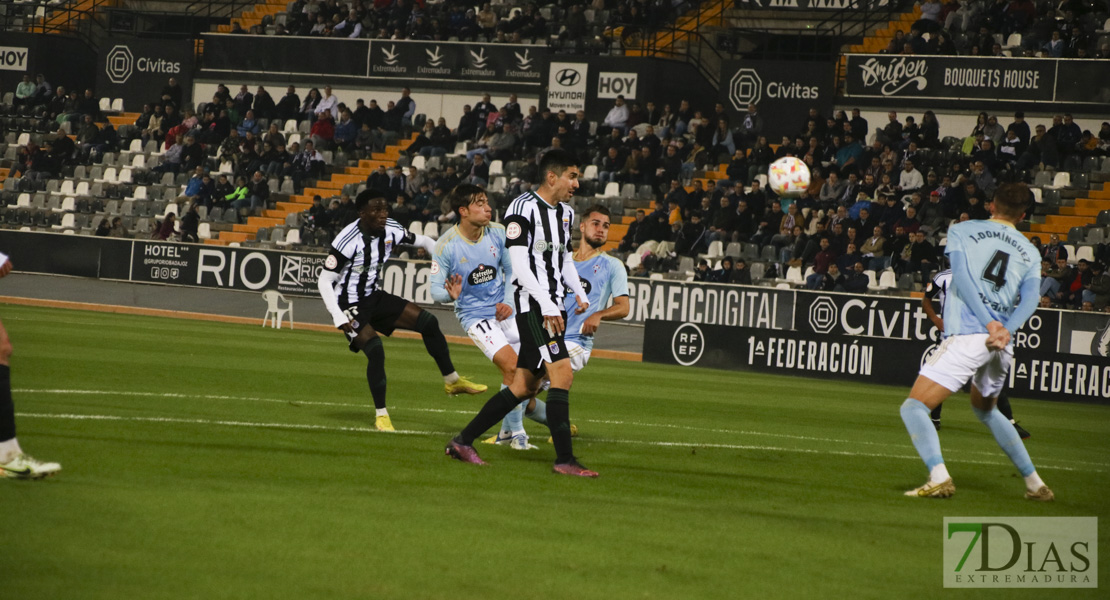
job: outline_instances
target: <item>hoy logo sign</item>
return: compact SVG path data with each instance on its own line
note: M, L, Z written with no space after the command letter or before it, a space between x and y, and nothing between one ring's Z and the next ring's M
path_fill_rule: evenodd
M944 587L977 588L1015 588L1024 587L1047 588L1098 588L1097 517L944 517Z
M0 46L0 70L26 71L28 66L28 49L20 47L6 47Z
M623 96L627 99L634 99L637 93L638 73L614 72L601 72L598 78L597 97L600 99L614 99L618 96Z

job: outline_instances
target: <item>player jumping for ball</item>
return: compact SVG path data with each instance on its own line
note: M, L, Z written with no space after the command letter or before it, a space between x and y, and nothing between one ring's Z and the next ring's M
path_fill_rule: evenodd
M1003 388L1013 353L1011 337L1036 310L1039 301L1040 257L1035 248L1015 227L1025 210L1029 193L1024 184L1006 184L999 187L990 208L993 218L987 221L977 220L955 224L949 229L946 250L952 269L952 283L944 309L945 339L923 367L900 412L914 446L930 471L925 485L906 492L908 496L942 498L951 496L956 490L942 457L938 434L930 419L930 412L970 380L972 408L979 420L990 429L997 442L1024 478L1027 500L1052 501L1055 495L1040 478L1017 431L996 407L997 395Z
M379 289L381 269L396 244L413 244L423 247L431 254L434 250L434 242L426 236L412 234L388 216L388 204L379 192L367 189L357 196L355 205L359 218L344 228L334 239L318 282L318 289L336 327L348 337L350 351L365 353L368 359L366 375L376 410L375 427L383 431L394 431L386 406L386 375L384 365L384 350L379 334L389 336L397 327L421 333L427 351L435 361L443 376L446 392L450 395L463 393L474 394L486 391L487 386L473 383L457 374L452 363L446 339L440 329L436 317L413 303Z

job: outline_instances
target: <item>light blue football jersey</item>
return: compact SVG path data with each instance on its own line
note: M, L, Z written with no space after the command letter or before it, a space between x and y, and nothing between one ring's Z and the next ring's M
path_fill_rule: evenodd
M588 309L583 314L575 314L576 302L573 292L569 293L564 302L568 314L566 327L565 340L576 344L588 350L592 350L594 336L581 334L581 329L586 319L596 312L605 308L611 298L629 295L625 266L621 261L603 252L585 261L575 261L574 265L578 272L582 287L586 293L590 304Z
M953 225L948 232L946 252L951 260L953 252L962 252L965 266L976 289L966 290L960 288L958 281L954 278L948 292L943 316L947 335L987 333L987 329L968 306L968 302L981 302L993 318L1004 323L1016 308L1023 282L1029 279L1040 280L1040 257L1032 243L1012 225L994 219L967 221Z
M454 309L463 329L467 330L477 321L495 318L496 303L506 303L512 306L511 297L507 298L507 281L511 278L512 268L508 253L505 248L505 228L500 224L490 223L484 230L481 238L476 242L471 241L461 234L456 226L447 231L436 244L430 285L434 299L443 302L451 301L444 288L445 281L455 274L463 276L462 289Z

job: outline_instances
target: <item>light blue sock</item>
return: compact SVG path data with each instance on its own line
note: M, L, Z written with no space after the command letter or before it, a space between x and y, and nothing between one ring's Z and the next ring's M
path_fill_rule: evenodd
M523 422L523 414L528 401L525 400L504 417L501 427L501 432L510 434L518 432L524 431ZM499 387L503 390L509 387L503 384Z
M930 411L926 405L916 399L908 398L901 406L900 412L914 446L930 471L935 467L944 463L942 456L938 434L931 420Z
M980 421L990 429L997 443L1007 455L1024 478L1035 472L1035 468L1027 451L1019 435L1011 422L995 407L988 411L983 411L973 406L973 411Z
M545 425L547 424L546 403L542 400L535 398L535 409L530 412L526 412L525 416L538 423Z

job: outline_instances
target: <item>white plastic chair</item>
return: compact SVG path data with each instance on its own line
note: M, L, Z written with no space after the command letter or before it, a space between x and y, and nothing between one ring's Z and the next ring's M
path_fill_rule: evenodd
M264 317L262 326L265 327L268 321L273 328L280 329L286 314L288 315L290 329L293 329L293 307L292 302L285 299L283 295L273 290L267 290L262 293L263 300L267 302L267 311ZM282 302L286 303L284 307L280 306Z

